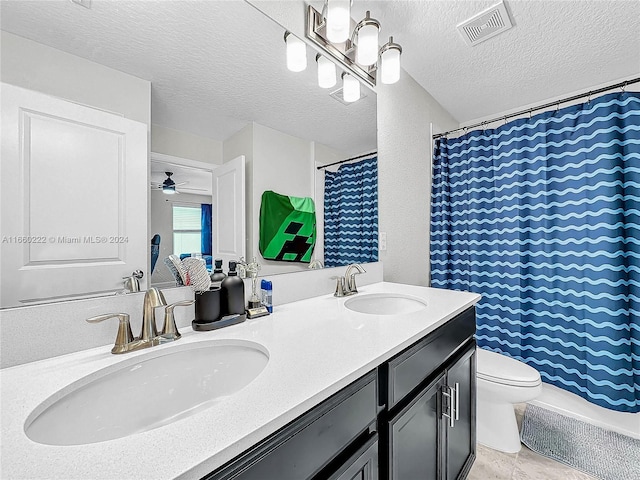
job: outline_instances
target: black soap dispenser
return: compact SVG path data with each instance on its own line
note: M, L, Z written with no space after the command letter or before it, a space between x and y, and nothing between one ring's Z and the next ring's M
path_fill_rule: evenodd
M221 282L227 277L223 272L222 267L222 259L215 259L215 265L214 270L210 277L211 281L214 286L221 286Z
M228 276L222 280L221 285L222 301L223 315L245 315L245 305L244 282L238 275L236 269L237 262L230 260Z

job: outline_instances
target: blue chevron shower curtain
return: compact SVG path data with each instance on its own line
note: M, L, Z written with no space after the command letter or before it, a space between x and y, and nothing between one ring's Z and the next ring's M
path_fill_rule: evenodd
M477 339L479 346L520 359L539 370L544 381L570 391L602 407L625 412L640 412L640 93L612 93L583 104L518 120L493 130L477 130L455 139L440 138L435 145L431 230L432 286L482 293L477 310Z
M353 263L376 262L378 258L378 187L377 156L356 163L342 164L336 172L325 171L324 196L324 244L325 266L330 267L346 265Z

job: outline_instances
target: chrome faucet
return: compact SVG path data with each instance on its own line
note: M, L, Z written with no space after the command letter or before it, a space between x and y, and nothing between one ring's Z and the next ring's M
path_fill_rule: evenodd
M340 297L352 295L358 293L355 277L358 274L367 273L362 266L358 264L350 264L347 268L344 276L330 277L337 280L336 286L336 290L334 294L335 297Z
M356 285L355 275L360 274L366 273L363 267L359 264L352 264L347 267L345 274L345 289L348 294L354 294L358 293ZM351 271L356 270L355 273Z
M143 313L141 334L139 338L141 341L153 343L153 340L158 336L156 320L155 319L155 308L167 305L164 295L156 288L150 288L145 294L143 304Z
M182 337L176 326L173 311L176 306L185 306L193 304L195 300L184 300L168 305L162 292L155 288L151 288L145 294L143 304L143 311L142 326L140 336L134 338L131 331L129 314L123 313L114 313L95 316L87 319L88 323L97 323L115 317L119 319L119 326L115 343L111 351L114 355L142 349L177 340ZM165 316L162 331L158 334L154 310L159 307L165 307Z

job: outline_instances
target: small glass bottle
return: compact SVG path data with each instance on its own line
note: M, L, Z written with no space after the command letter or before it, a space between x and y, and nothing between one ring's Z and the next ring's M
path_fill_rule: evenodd
M261 299L262 303L267 309L269 313L273 313L272 294L272 282L264 279L261 282Z

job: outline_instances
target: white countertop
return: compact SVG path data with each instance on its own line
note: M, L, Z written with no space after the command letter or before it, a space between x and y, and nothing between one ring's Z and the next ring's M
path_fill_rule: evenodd
M198 478L214 470L418 340L478 301L480 295L383 282L359 288L360 293L401 293L425 299L428 305L425 310L401 316L382 316L357 313L344 308L344 301L351 297L337 298L327 295L273 307L275 314L211 332L196 332L183 328L183 338L177 342L123 355L111 355L111 345L0 370L1 404L1 435L0 478L5 479L149 479ZM80 446L50 446L33 442L24 434L24 425L31 412L59 390L98 370L137 356L145 356L186 343L225 339L246 340L262 344L269 351L269 363L252 383L232 396L198 413L165 426L119 439Z

